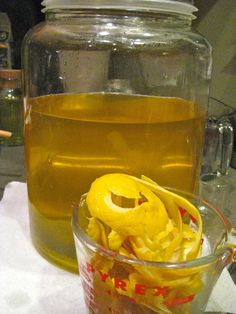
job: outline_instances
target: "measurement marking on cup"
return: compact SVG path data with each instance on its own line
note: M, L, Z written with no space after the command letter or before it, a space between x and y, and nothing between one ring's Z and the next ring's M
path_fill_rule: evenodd
M182 304L190 302L194 299L194 295L190 295L190 296L183 297L181 298L177 298L170 300L165 301L164 304L169 307L171 307Z

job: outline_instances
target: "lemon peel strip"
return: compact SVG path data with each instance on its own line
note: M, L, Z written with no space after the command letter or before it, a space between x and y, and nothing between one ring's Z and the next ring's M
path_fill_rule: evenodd
M181 207L185 209L198 223L198 229L196 233L195 240L191 250L187 255L187 259L192 259L197 257L201 246L202 232L202 220L200 215L197 209L193 204L183 197L170 191L163 188L153 181L143 175L141 179L134 177L132 177L134 180L139 182L150 188L154 192L169 205L168 209L173 217L177 225L181 229L179 229L181 233L183 228L179 226L182 225L182 218L180 223L179 218L182 215L180 215L179 211L175 211L179 214L177 217L173 214L173 210L174 206ZM170 198L173 201L170 204Z

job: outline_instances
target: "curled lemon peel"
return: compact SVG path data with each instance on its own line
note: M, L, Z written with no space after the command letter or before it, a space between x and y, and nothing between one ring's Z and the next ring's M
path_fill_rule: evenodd
M109 174L95 180L92 185L86 199L87 205L92 216L101 220L113 230L124 236L138 236L143 234L147 234L151 236L166 229L165 228L168 221L168 217L163 203L152 191L139 182L137 182L130 176L122 174ZM133 207L122 207L114 203L112 199L112 195L132 200L132 198L137 205ZM144 197L146 201L139 205L138 202Z
M150 179L143 176L142 179L124 174L109 174L96 179L93 183L87 195L86 202L92 217L97 219L110 228L110 233L106 242L104 239L104 230L102 233L103 242L108 247L114 250L119 250L125 238L130 237L130 244L137 258L155 261L170 261L175 262L189 260L198 257L201 248L202 230L202 223L200 215L196 207L183 197L161 187ZM196 231L188 225L183 222L179 208L183 208L195 221L197 225ZM92 219L88 229L91 234L91 229L102 229L100 222L95 224ZM120 204L113 202L114 197L120 199ZM124 204L128 203L129 207ZM133 204L131 208L131 200Z

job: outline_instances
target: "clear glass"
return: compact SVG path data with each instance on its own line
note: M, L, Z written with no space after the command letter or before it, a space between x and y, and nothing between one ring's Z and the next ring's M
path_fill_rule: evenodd
M22 88L22 83L21 70L5 69L0 69L0 200L2 197L6 184L12 181L18 181L25 182L26 179L25 174L24 142L23 131L24 122Z
M24 126L23 118L23 109L22 86L21 70L4 69L0 69L0 123L1 129L12 133L10 137L5 138L0 136L0 144L8 146L15 145L23 145L23 124Z
M76 270L76 257L70 225L72 203L88 190L91 183L95 178L109 172L123 172L137 176L144 174L164 185L190 191L196 190L200 169L207 102L211 69L211 48L206 40L191 29L191 17L172 13L154 13L120 10L59 9L46 11L46 22L40 24L27 34L23 46L23 53L25 108L25 139L31 232L33 242L40 253L50 260L70 270Z
M228 174L233 149L234 137L234 130L233 126L234 118L236 111L233 107L227 105L215 98L210 98L208 108L208 117L206 127L204 148L203 149L203 157L201 173L203 177L211 174L219 176L224 176Z
M86 203L86 195L82 196L79 205L74 207L72 223L81 278L84 291L84 297L88 313L104 314L115 313L122 313L169 314L173 313L196 314L203 313L212 290L224 267L233 261L234 255L233 247L227 247L228 233L232 230L230 224L220 211L203 201L200 197L174 190L175 192L189 200L198 208L202 218L204 235L203 240L202 257L184 262L176 263L153 262L136 259L132 259L105 248L91 240L86 233L90 215Z

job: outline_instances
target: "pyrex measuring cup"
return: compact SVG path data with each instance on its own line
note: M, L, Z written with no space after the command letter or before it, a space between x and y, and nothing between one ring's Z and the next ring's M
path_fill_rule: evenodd
M204 201L199 197L180 192L181 194L194 204L199 210L203 223L204 236L202 240L202 257L197 259L179 263L153 262L130 258L107 249L94 242L87 236L86 231L89 219L89 215L84 196L82 196L79 206L73 211L72 223L76 248L87 311L87 313L106 314L148 314L193 313L197 314L203 313L213 288L224 267L235 258L235 247L228 245L227 241L231 228L230 224L220 211Z
M208 110L208 117L206 125L205 134L205 142L203 152L202 175L209 174L226 175L228 172L230 162L232 154L234 136L233 131L232 119L235 113L235 109L212 97L209 99Z

